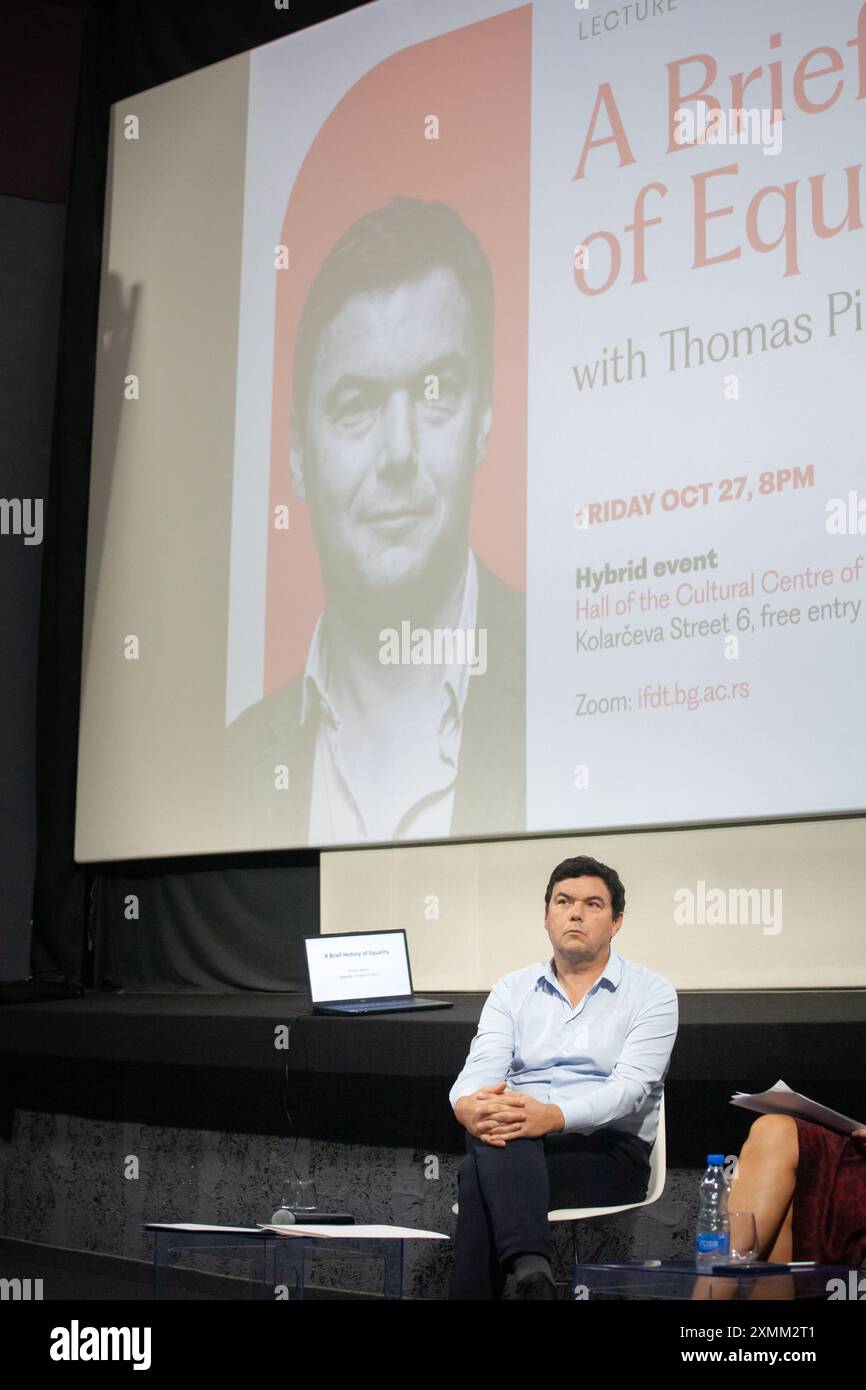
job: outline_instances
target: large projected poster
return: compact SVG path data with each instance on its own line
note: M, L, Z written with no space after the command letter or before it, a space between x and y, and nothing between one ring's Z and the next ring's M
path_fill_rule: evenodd
M229 638L227 804L242 835L323 844L511 833L525 829L525 605L527 329L530 208L530 93L531 11L527 6L417 43L409 41L430 25L429 10L403 5L386 26L356 18L358 43L346 44L342 63L324 62L326 29L257 51L251 58L239 361L231 623ZM318 80L299 94L296 75L315 70ZM244 503L258 489L260 505L251 517ZM394 55L377 62L385 35Z
M866 4L668 0L605 9L552 0L517 7L477 0L383 0L146 95L152 130L164 111L175 143L184 84L199 82L189 121L225 184L226 218L207 217L234 277L206 277L192 253L143 275L135 199L161 205L169 227L183 225L214 183L165 176L166 155L146 161L115 135L107 274L145 281L130 341L143 360L170 337L181 382L192 381L195 333L224 355L218 390L145 396L122 415L112 456L97 428L112 373L99 361L77 839L80 858L422 840L859 811L865 807L866 587L864 114L866 110ZM150 568L129 553L143 498L158 492L164 447L154 424L186 423L191 442L164 466L207 485L212 501L194 536L170 530ZM118 671L117 638L145 608L161 637L136 685ZM232 87L238 156L206 122ZM196 699L170 698L194 683Z

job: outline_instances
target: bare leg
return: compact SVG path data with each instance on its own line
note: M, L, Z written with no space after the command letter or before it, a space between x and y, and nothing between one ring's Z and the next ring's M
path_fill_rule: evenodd
M776 1276L757 1279L749 1296L750 1300L790 1300L794 1298L794 1286L792 1274L786 1273ZM792 1231L793 1203L792 1199L774 1244L768 1255L768 1262L789 1263L792 1258Z
M793 1202L799 1156L797 1124L793 1117L782 1115L762 1115L753 1123L741 1153L729 1200L729 1209L737 1211L750 1211L755 1215L759 1259L786 1262L791 1259Z
M797 1124L793 1117L781 1115L762 1115L753 1123L739 1158L736 1177L731 1186L729 1209L733 1211L749 1211L754 1214L757 1232L758 1258L772 1262L788 1262L792 1257L792 1226L793 1202L799 1156ZM692 1295L693 1299L717 1299L732 1298L737 1290L733 1279L697 1279ZM755 1296L762 1297L760 1285L754 1291Z
M789 1263L792 1259L792 1251L793 1247L792 1236L793 1201L792 1199L774 1244L767 1257L769 1262Z

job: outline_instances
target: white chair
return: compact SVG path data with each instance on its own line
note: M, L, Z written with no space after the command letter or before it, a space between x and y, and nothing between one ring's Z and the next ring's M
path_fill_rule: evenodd
M665 1100L662 1092L658 1115L658 1128L650 1159L650 1177L646 1196L642 1201L619 1205L552 1210L548 1214L548 1222L572 1222L572 1252L576 1261L576 1221L602 1216L607 1216L649 1205L658 1200L662 1194L666 1179L666 1155ZM451 1210L456 1214L459 1206L455 1202Z
M549 1222L571 1222L571 1251L573 1264L578 1264L577 1221L600 1216L607 1216L649 1205L658 1200L662 1194L666 1179L666 1142L664 1093L662 1093L658 1115L658 1128L650 1158L650 1176L646 1198L639 1202L620 1205L553 1210L548 1213Z
M661 1096L658 1115L658 1128L650 1159L650 1178L646 1197L639 1202L620 1205L553 1210L548 1213L549 1222L574 1221L605 1215L610 1215L651 1204L658 1200L662 1194L666 1179L666 1147L664 1094Z

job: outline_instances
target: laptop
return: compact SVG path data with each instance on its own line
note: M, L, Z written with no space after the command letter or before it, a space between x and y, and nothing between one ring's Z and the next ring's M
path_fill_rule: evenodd
M410 965L405 930L398 930L305 937L306 963L314 1013L355 1015L416 1010L443 1009L453 1007L451 1001L418 997L413 994Z

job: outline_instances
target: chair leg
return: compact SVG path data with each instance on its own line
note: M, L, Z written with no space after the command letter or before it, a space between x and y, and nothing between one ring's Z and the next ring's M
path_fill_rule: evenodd
M568 1270L568 1279L567 1283L568 1295L569 1300L572 1296L574 1276L573 1275L574 1268L580 1263L580 1251L578 1235L580 1222L576 1221L570 1221L571 1235L571 1259Z

